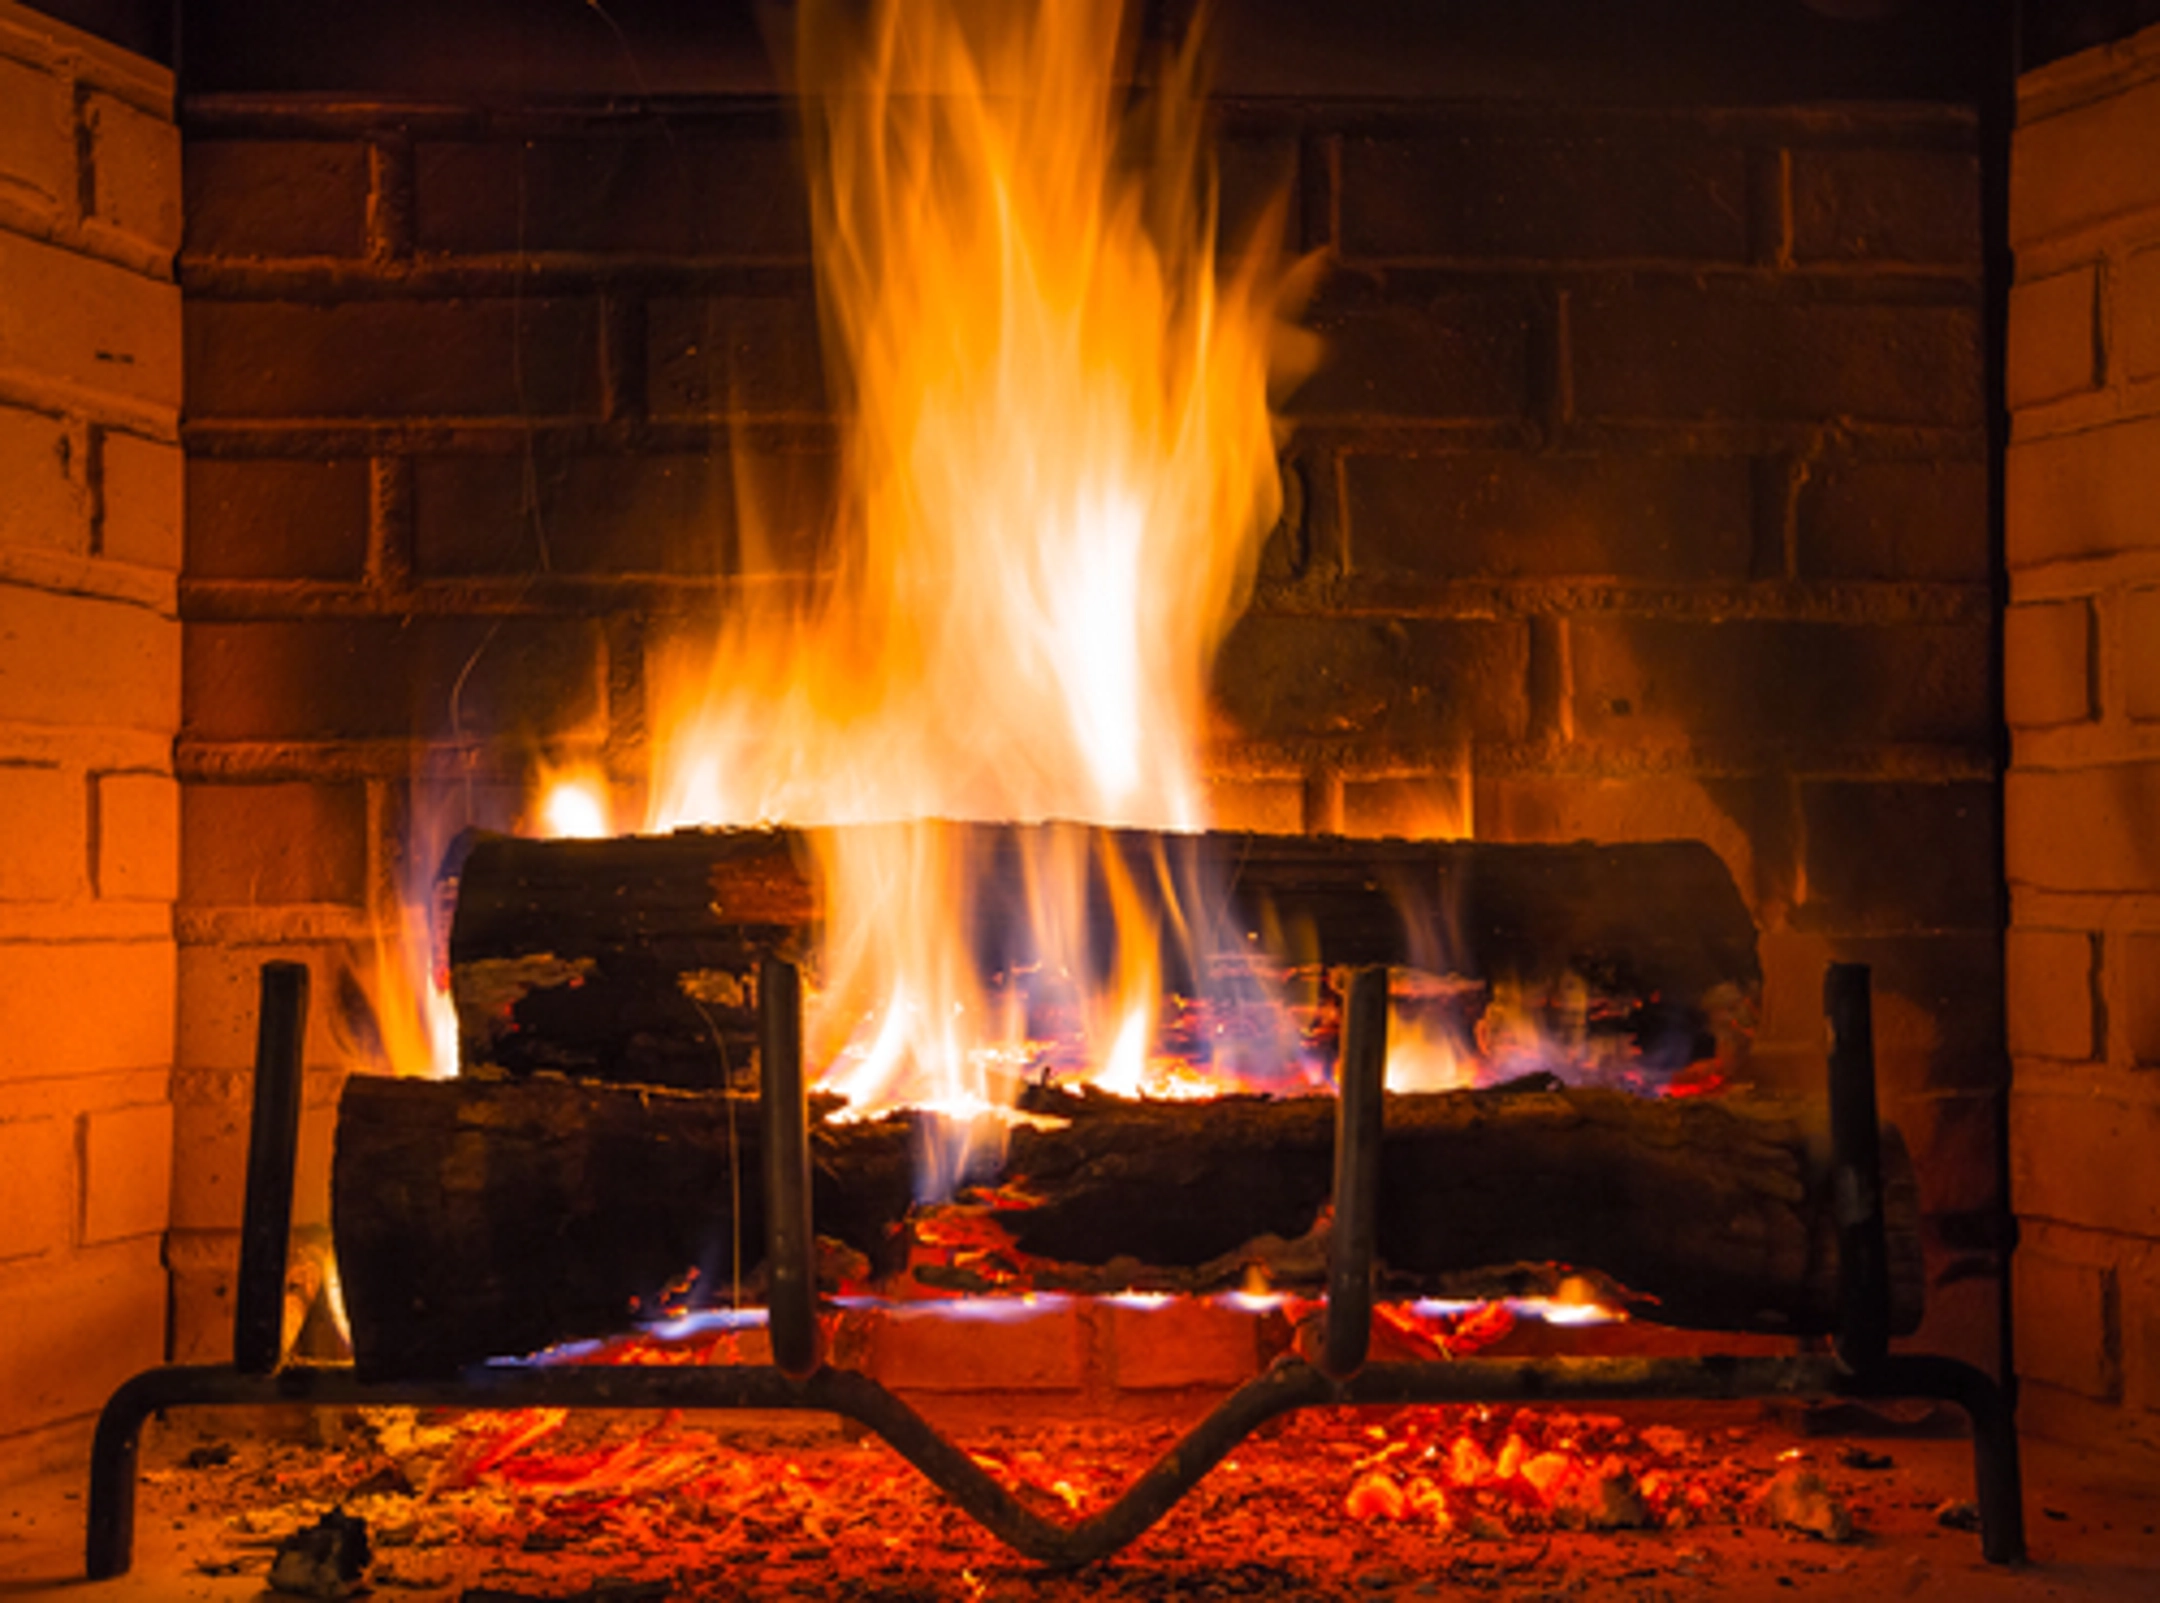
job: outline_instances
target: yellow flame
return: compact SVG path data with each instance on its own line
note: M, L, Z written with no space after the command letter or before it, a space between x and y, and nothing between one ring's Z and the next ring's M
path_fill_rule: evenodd
M1391 1008L1384 1084L1389 1091L1405 1093L1437 1092L1467 1088L1478 1083L1479 1066L1474 1050L1456 1035L1420 1013L1396 1005Z
M935 1100L999 1105L1025 1056L1012 1011L984 995L973 937L977 868L929 821L1071 819L1189 831L1205 825L1198 759L1211 657L1248 594L1261 540L1278 513L1270 364L1289 342L1278 211L1253 236L1257 246L1220 269L1213 177L1204 159L1196 50L1189 42L1128 114L1118 8L1100 0L819 0L803 5L799 58L821 315L843 443L842 474L827 563L787 600L745 605L721 630L706 662L656 687L652 827L760 821L877 826L819 837L827 929L808 1048L858 1104ZM1107 856L1056 830L1025 867L1046 971L1093 984L1086 893L1092 858L1111 872L1121 915L1110 991L1084 1007L1097 1058L1134 1086L1154 1025L1159 958Z
M434 959L435 946L427 904L408 898L401 903L393 921L378 924L365 986L377 1029L382 1063L399 1077L440 1078L456 1074L459 1062L457 1016L445 979Z
M364 985L375 1022L383 1064L400 1077L454 1076L460 1069L459 1019L448 987L446 910L437 876L447 846L469 819L469 796L457 785L437 783L416 786L407 830L406 861L393 908L378 914ZM532 798L517 832L549 838L600 838L613 833L613 806L607 776L595 763L556 765L541 761L526 792Z

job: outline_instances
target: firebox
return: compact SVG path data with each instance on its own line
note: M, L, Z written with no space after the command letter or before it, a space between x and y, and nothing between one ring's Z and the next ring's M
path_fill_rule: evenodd
M1209 992L1186 1032L1242 1030L1247 985L1283 986L1302 1023L1244 1054L1240 1093L1328 1089L1354 968L1393 968L1396 1044L1422 1019L1442 1045L1417 1092L1536 1074L1655 1070L1653 1090L1820 1094L1825 969L1868 965L1879 1111L1909 1149L1910 1345L2006 1378L2029 1432L2152 1452L2160 1382L2150 1005L2148 533L2138 517L2155 380L2160 46L2137 6L1983 10L1932 0L1302 6L1278 0L1136 6L1097 75L1136 119L1101 130L1102 172L1017 162L982 193L1109 201L1016 252L998 205L944 206L971 131L950 105L1024 101L1044 73L1025 53L926 64L886 9L758 6L375 3L329 19L251 0L0 8L0 780L16 830L0 869L0 913L23 970L0 1102L8 1366L0 1430L61 1440L135 1370L228 1356L263 961L312 974L293 1222L313 1339L334 1342L332 1184L340 1102L483 1061L513 1089L610 1079L728 1103L760 1065L758 960L805 964L812 1078L846 1057L859 1105L916 1105L878 1031L936 955L895 916L902 949L843 971L826 911L950 876L945 858L875 859L854 842L926 812L1009 828L1000 896L1072 937L1023 951L968 929L969 1008L1058 1025L1066 1044L966 1087L1053 1124L1080 1098L1173 1091L1192 1060L1132 997ZM1037 1318L972 1364L889 1308L853 1326L913 1395L1077 1417L1237 1381L1293 1339L1277 1310L1194 1304L1175 1352L1144 1334L1144 1299L1198 1288L1130 1277L1036 1287ZM1119 682L985 667L953 650L1071 598L1071 569L1028 574L999 600L977 547L878 591L880 517L903 552L968 517L1000 531L1058 507L1138 601L1088 612L1075 657L1095 670L1126 635L1141 667ZM1149 418L957 403L984 330L1061 350L1010 294L911 300L924 251L971 260L989 237L1082 311L1075 371L1143 347ZM1513 905L1611 911L1593 938L1548 922L1466 977L1480 892L1541 851L1585 877ZM736 887L737 968L682 934L717 880L715 827L804 825ZM737 1241L640 1284L640 1318L725 1302L756 1263ZM971 1143L1031 1140L1026 1122L880 1171L909 1205L966 1206ZM581 861L635 939L562 902L532 939L475 922L475 885L520 917ZM1028 442L1105 439L1181 488L1070 481ZM1311 877L1338 872L1388 939L1328 947ZM915 732L868 743L872 675L906 658ZM816 111L796 86L846 68L848 28L895 72ZM1270 1279L1217 1263L1205 1295L1299 1295L1296 1224ZM1148 959L1102 930L1137 910L1151 930L1212 918L1212 937ZM518 1355L421 1321L407 1371ZM1176 727L1182 769L1102 735L1128 703ZM1123 828L1143 846L1010 846L1049 819ZM943 1244L946 1293L1004 1290L973 1237ZM1038 784L1063 729L1096 766L1080 799ZM1499 1288L1561 1304L1625 1290L1559 1271ZM1208 871L1255 892L1182 898L1199 840L1224 843ZM1123 228L1147 269L1098 303ZM804 801L807 768L870 788ZM859 1038L819 1008L856 986ZM1026 754L977 771L973 734ZM583 1317L511 1345L602 1335ZM1220 523L1242 547L1172 546ZM1190 128L1164 111L1205 78ZM720 756L683 761L693 723Z

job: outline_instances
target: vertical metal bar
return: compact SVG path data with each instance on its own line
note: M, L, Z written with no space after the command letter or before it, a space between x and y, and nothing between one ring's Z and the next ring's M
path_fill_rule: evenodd
M1379 1172L1383 1134L1385 1060L1387 1052L1388 971L1383 965L1355 971L1346 1003L1339 1064L1333 1215L1329 1239L1328 1301L1321 1368L1330 1378L1344 1379L1361 1369L1369 1351Z
M816 1287L811 1207L807 1094L802 1072L800 975L793 963L767 958L759 972L761 1102L767 1236L766 1276L771 1344L775 1366L798 1380L816 1372L822 1361L815 1305Z
M282 1356L285 1282L303 1083L303 1045L309 997L309 969L300 963L272 962L262 964L251 1126L235 1308L234 1365L243 1375L274 1372Z
M141 1428L146 1416L136 1399L145 1388L139 1377L121 1385L102 1411L93 1436L86 1521L86 1575L96 1582L125 1574L131 1566Z
M1831 964L1826 972L1824 1005L1831 1036L1829 1091L1832 1156L1832 1198L1839 1245L1839 1308L1835 1347L1840 1360L1857 1372L1879 1365L1887 1352L1889 1333L1889 1277L1880 1162L1880 1142L1871 1018L1870 968L1863 964Z
M2019 1445L2011 1396L1991 1376L1964 1361L1933 1355L1893 1354L1871 1371L1841 1378L1835 1389L1837 1395L1884 1398L1928 1397L1952 1401L1966 1413L1971 1424L1975 1466L1975 1498L1980 1514L1983 1557L1993 1564L2015 1564L2026 1558Z

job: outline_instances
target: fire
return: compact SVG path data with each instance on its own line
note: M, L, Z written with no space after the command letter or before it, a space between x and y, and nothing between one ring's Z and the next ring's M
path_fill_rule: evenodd
M447 913L437 875L453 839L469 819L463 787L433 782L416 786L407 833L405 862L389 906L379 914L360 982L373 1032L367 1054L400 1076L438 1078L459 1072L459 1018L448 986ZM534 802L519 823L519 832L549 838L599 838L612 834L613 805L607 776L596 763L556 764L541 760L529 788Z
M458 1021L445 974L433 958L437 948L427 904L409 898L401 902L389 927L377 926L364 987L378 1037L373 1055L399 1076L441 1078L458 1072Z
M1190 832L1205 825L1198 755L1211 657L1248 595L1260 544L1280 509L1269 383L1305 354L1280 313L1298 283L1279 258L1279 209L1232 262L1218 261L1215 187L1204 154L1197 47L1189 41L1130 110L1118 7L1080 0L984 7L946 0L803 5L800 43L816 264L829 371L843 423L843 477L823 571L791 597L749 605L728 620L703 662L679 670L657 696L653 828L766 821L877 826L835 833L820 848L827 923L808 1046L859 1111L906 1103L989 1109L1009 1102L1028 1054L1024 990L994 996L981 980L987 887L943 820L1072 820ZM1027 967L1045 987L1078 989L1091 1061L1123 1091L1147 1083L1162 963L1156 930L1131 915L1100 931L1089 914L1090 874L1112 873L1112 900L1129 916L1106 855L1079 829L1054 831L1024 865L1028 929L990 929L992 969Z
M601 839L615 834L611 788L605 772L596 764L584 763L559 767L543 764L536 776L535 786L538 796L531 833L554 839Z

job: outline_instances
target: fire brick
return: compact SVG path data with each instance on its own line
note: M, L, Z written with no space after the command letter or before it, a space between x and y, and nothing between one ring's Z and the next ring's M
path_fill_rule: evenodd
M8 490L0 499L0 546L41 547L77 554L89 549L90 501L81 432L60 416L9 406L0 406L0 481Z
M1687 838L1705 841L1718 851L1745 894L1755 880L1750 807L1743 786L1676 776L1591 778L1570 774L1563 776L1507 776L1479 785L1476 823L1478 835L1503 840L1568 842L1583 840L1618 841Z
M2054 561L2149 548L2158 541L2151 519L2155 461L2160 461L2160 416L2127 421L2092 430L2013 443L2007 456L2005 496L2008 556L2013 569Z
M179 447L109 430L100 439L100 490L99 553L114 560L174 572L181 566L182 460Z
M1530 334L1528 307L1519 296L1495 295L1440 295L1421 302L1380 307L1317 305L1309 320L1328 348L1323 367L1289 397L1288 410L1297 418L1510 419L1521 416L1529 404Z
M1466 754L1464 762L1451 769L1419 776L1345 781L1342 787L1342 832L1348 836L1411 839L1459 839L1472 835L1473 805ZM1295 833L1300 822L1293 820L1290 828Z
M2160 720L2160 586L2129 589L2122 597L2116 641L2125 713L2135 721ZM2155 475L2155 488L2160 490L2160 474Z
M170 1103L163 1102L89 1113L83 1119L84 1187L82 1241L92 1245L163 1232L168 1220L173 1146L173 1111Z
M229 1109L244 1128L248 1080L256 1051L261 965L268 961L296 961L310 964L312 993L303 1058L309 1065L338 1062L349 1047L338 1038L346 1026L332 1000L352 987L339 979L345 968L345 952L340 943L304 944L299 942L190 944L179 947L180 1000L174 1053L181 1067L175 1089L185 1108L209 1101ZM193 1153L183 1129L180 1149Z
M234 1323L233 1308L239 1246L238 1229L186 1230L175 1227L166 1235L165 1261L170 1283L170 1363L214 1363L231 1361ZM191 1149L182 1176L183 1183L195 1160Z
M2021 122L2011 157L2011 244L2019 248L2108 217L2160 205L2160 163L2123 159L2126 152L2160 150L2160 78L2137 84L2056 114Z
M158 773L116 772L92 775L96 828L96 886L100 898L169 902L177 896L180 868L179 829L179 786L170 776Z
M1930 1217L1979 1217L1997 1213L2001 1207L1999 1097L1991 1091L1949 1092L1898 1098L1882 1110L1887 1121L1895 1125L1906 1141L1920 1185L1922 1213Z
M1804 578L1982 582L1987 577L1987 475L1980 459L1933 459L1834 461L1813 466L1801 485L1797 515L1797 566Z
M181 352L178 288L81 254L0 230L0 279L9 289L0 299L0 364L99 394L161 407L177 407L181 397Z
M531 468L521 456L422 457L414 467L415 569L423 576L527 573L541 567L562 574L697 576L745 571L746 557L739 544L735 465L728 455L714 452L552 456ZM803 572L813 559L812 521L774 519L777 551L768 554Z
M2096 1031L2094 937L2088 932L2013 928L2006 937L2009 1048L2014 1055L2083 1061L2094 1058L2100 1049Z
M1259 1367L1258 1319L1252 1314L1216 1305L1179 1300L1150 1309L1119 1305L1111 1307L1107 1333L1114 1358L1116 1385L1124 1390L1206 1387L1228 1390L1253 1377Z
M1856 260L1969 267L1981 257L1978 157L1970 150L1798 149L1791 151L1792 252L1797 261Z
M172 1191L170 1225L173 1231L234 1229L240 1223L244 1200L250 1115L246 1074L199 1076L182 1069L174 1077L174 1148L186 1158Z
M1795 918L1806 927L1842 931L1989 929L1999 923L1999 896L1994 874L1976 869L1993 861L1997 801L1993 786L1984 783L1866 782L1824 781L1801 784L1807 895Z
M665 418L706 418L731 415L823 414L828 410L814 301L806 280L801 294L790 296L657 296L647 308L647 369L653 415Z
M1341 155L1341 246L1345 257L1391 260L1485 258L1579 259L1642 258L1738 262L1749 255L1746 152L1735 142L1702 138L1496 137L1465 133L1399 137L1345 137Z
M2160 1166L2151 1159L2160 1146L2160 1104L2095 1092L2050 1092L2013 1090L2011 1116L2011 1190L2021 1216L2062 1222L2123 1235L2160 1239Z
M186 247L191 256L257 258L360 255L364 249L368 178L365 146L356 141L190 138L185 151Z
M2106 948L2110 1024L2116 1032L2115 1044L2140 1067L2160 1066L2160 933L2138 932L2108 936Z
M179 625L141 606L89 597L56 595L0 582L0 686L6 686L7 716L13 720L50 725L134 728L165 732L174 726L179 687Z
M1750 463L1743 457L1538 455L1472 452L1415 457L1349 456L1344 461L1351 566L1355 571L1437 577L1607 574L1634 578L1745 577L1751 557Z
M1608 616L1574 619L1570 626L1576 731L1587 739L1678 742L1839 741L1861 726L1876 740L1980 744L1992 723L1988 690L1988 631L1984 623L1880 626L1738 619L1705 623Z
M2140 1268L2120 1276L2121 1310L2124 1332L2126 1393L2131 1404L2160 1414L2160 1256L2147 1245Z
M2004 941L1992 926L1969 932L1930 932L1836 937L1832 947L1837 960L1866 963L1871 967L1878 1009L1873 1032L1881 1049L1917 1054L1923 1073L1905 1081L1912 1094L1951 1095L1997 1091L2008 1072L1992 1007L1974 1002L2001 995L2004 984ZM1819 1042L1820 965L1798 1001L1815 1007L1818 1027L1810 1033Z
M60 79L34 65L0 56L0 195L18 203L28 200L44 209L72 210L76 193L76 154L70 102Z
M24 1264L11 1274L0 1274L0 1436L66 1418L87 1416L99 1409L123 1380L162 1361L166 1292L155 1240L143 1239L98 1249L59 1265Z
M884 1384L898 1390L945 1391L1021 1391L1076 1390L1083 1384L1085 1335L1077 1303L1056 1303L1012 1317L958 1323L950 1315L897 1311L878 1321L868 1338L867 1370Z
M71 1224L69 1202L73 1195L71 1127L68 1121L51 1117L0 1122L0 1262L52 1252L68 1245Z
M2014 1257L2015 1348L2020 1375L2097 1399L2111 1399L2119 1395L2121 1380L2116 1285L2110 1269L2048 1257L2027 1244Z
M605 713L604 631L596 619L338 618L192 626L186 640L187 734L202 739L395 739L523 730L557 737L598 730Z
M1362 742L1379 745L1518 740L1527 728L1528 630L1518 623L1483 621L1354 621L1248 614L1231 630L1218 662L1215 690L1222 709L1251 738L1285 740L1354 735Z
M209 1073L180 1068L173 1078L173 1148L187 1157L173 1190L173 1230L238 1229L245 1201L253 1068ZM334 1069L309 1068L302 1103L292 1186L292 1224L327 1224L330 1192L330 1144L342 1075ZM312 1045L306 1061L323 1063ZM251 999L247 1031L256 1027ZM317 1002L319 1011L328 1011L331 1002Z
M2077 770L2014 770L2005 778L2005 859L2011 883L2053 890L2131 894L2160 890L2160 854L2153 851L2152 820L2160 815L2160 763L2144 762Z
M598 320L593 305L578 300L506 298L462 301L361 300L328 305L191 299L186 327L188 406L196 416L536 416L592 414L599 401Z
M0 901L64 901L80 895L84 888L86 810L80 776L54 765L0 760L0 819L7 821L0 833Z
M581 252L776 261L806 261L809 243L807 206L797 158L785 130L745 122L735 127L674 124L624 136L600 134L477 142L422 142L416 152L417 241L422 250L458 252Z
M2135 381L2160 377L2160 246L2150 246L2129 255L2123 264L2115 291L2112 364L2123 377Z
M1233 777L1210 777L1206 783L1207 814L1216 828L1295 835L1303 826L1303 785L1296 779L1248 779Z
M10 984L0 990L0 1040L8 1044L0 1056L0 1081L154 1067L172 1061L174 1007L174 949L169 939L133 941L17 942L5 946Z
M1576 296L1571 324L1575 403L1584 417L1814 421L1832 415L1870 422L1977 426L1982 419L1981 337L1977 309L1970 305L1887 305L1808 300L1741 282L1683 280L1645 275Z
M357 783L292 783L262 784L191 783L184 788L183 876L185 900L192 906L340 903L356 906L366 899L368 842L365 787Z
M365 570L368 546L369 476L365 460L229 459L194 455L186 463L187 574L191 579L359 579Z
M2092 666L2093 638L2090 603L2082 599L2009 607L2004 618L2004 688L2006 721L2014 728L2034 728L2089 721L2095 714Z
M110 95L94 92L87 97L81 115L90 140L90 163L95 215L162 253L176 251L181 237L180 182L180 137L171 120L153 116Z
M2095 269L2089 263L2063 273L2021 283L2012 291L2006 380L2010 405L2020 408L2092 390L2100 380L2101 366L2098 279Z

